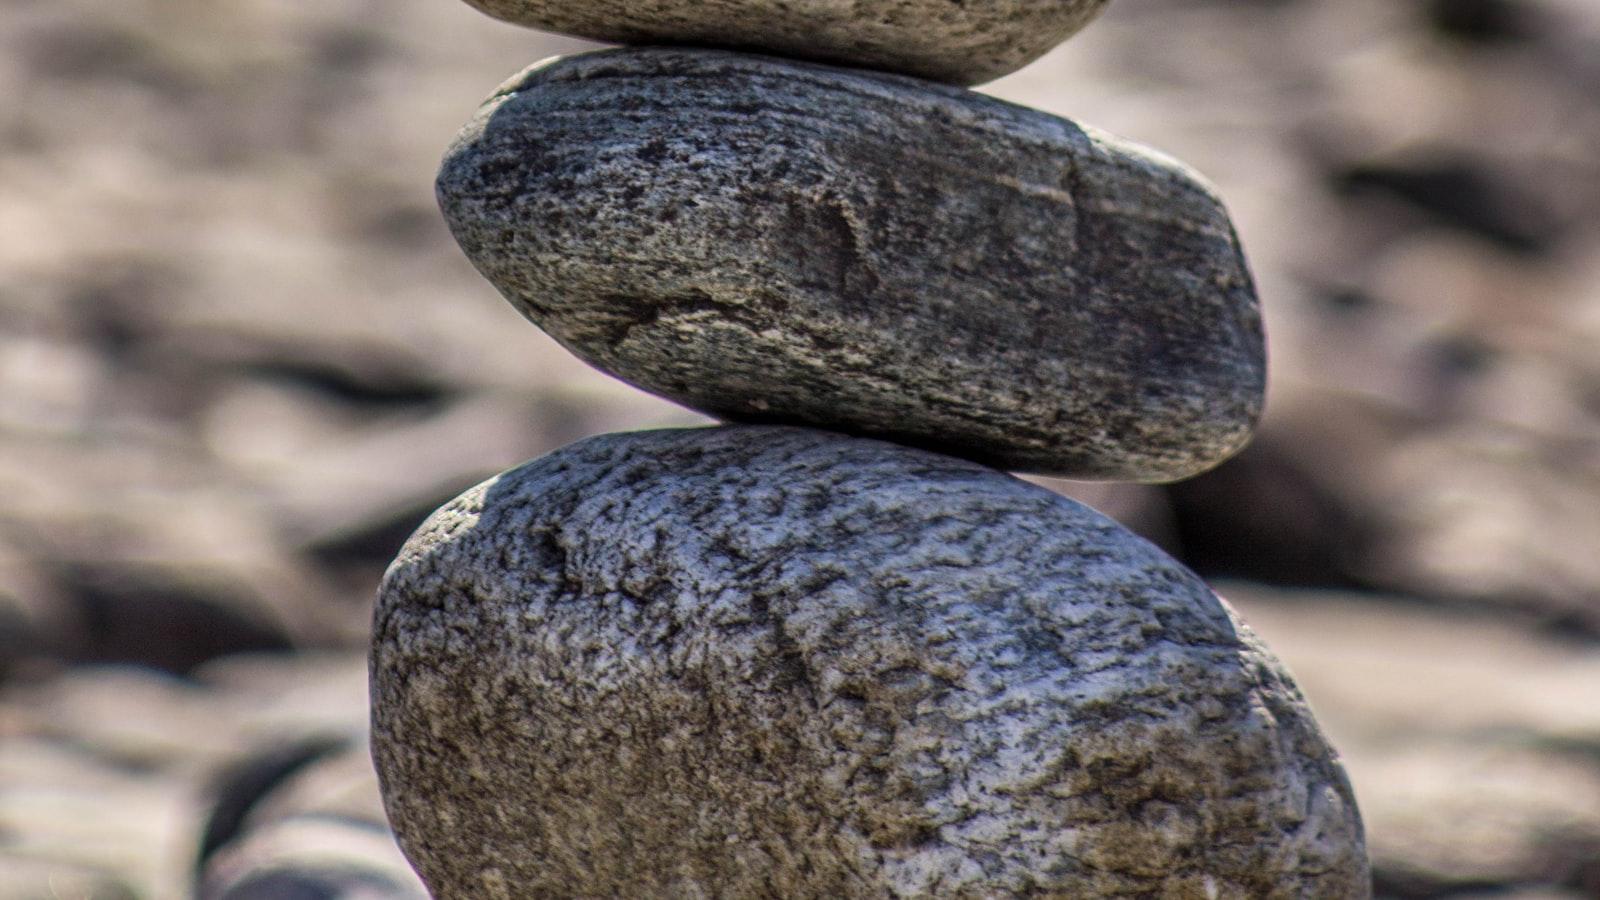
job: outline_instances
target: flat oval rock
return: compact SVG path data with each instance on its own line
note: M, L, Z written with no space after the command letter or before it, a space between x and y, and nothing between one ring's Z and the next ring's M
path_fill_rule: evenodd
M1345 774L1287 674L1197 576L1091 509L978 464L882 442L782 426L728 426L603 436L572 445L476 487L432 516L399 554L381 588L371 665L374 755L398 841L436 897L1363 897L1370 891L1358 812Z
M853 0L849 2L750 0L466 0L471 5L496 18L531 27L614 43L686 45L740 49L906 74L957 84L974 84L997 78L1025 65L1082 29L1102 11L1110 0Z
M441 206L456 238L479 270L521 311L579 357L648 391L727 420L804 424L924 446L1007 468L1085 479L1172 480L1205 470L1244 445L1264 396L1265 358L1258 302L1227 213L1210 189L1180 165L1071 122L963 90L899 78L724 52L652 49L607 51L556 61L523 74L489 101L448 151L437 182Z

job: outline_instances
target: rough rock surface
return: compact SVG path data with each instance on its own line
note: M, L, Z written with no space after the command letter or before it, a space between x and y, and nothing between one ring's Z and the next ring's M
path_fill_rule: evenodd
M776 0L620 0L576 3L553 0L466 0L471 5L497 18L528 26L615 43L691 45L736 48L907 74L960 84L982 83L1016 70L1079 31L1103 10L1110 0L860 0L851 3L783 2Z
M458 137L439 171L438 194L452 231L478 269L521 311L578 356L651 392L726 419L789 422L883 437L1017 469L1085 479L1164 480L1195 474L1242 446L1260 410L1264 388L1263 336L1254 289L1226 212L1209 188L1177 163L1062 119L968 92L906 79L723 52L652 49L591 53L535 67L502 87Z
M737 426L603 436L576 444L478 486L434 515L403 550L381 588L372 661L373 746L390 818L404 850L437 896L978 896L1361 897L1370 890L1359 819L1344 773L1289 678L1229 610L1189 571L1095 512L1040 488L972 463L891 444L796 428Z
M202 802L166 831L168 804L198 795L189 769L279 693L204 685L206 716L163 716L98 666L74 665L93 604L139 603L172 585L282 621L296 646L365 651L377 578L425 514L489 475L590 434L696 421L692 415L595 372L525 325L465 261L432 204L441 145L493 83L532 60L576 49L572 41L496 22L461 2L337 0L325 3L58 0L0 4L0 82L9 96L0 133L0 484L0 603L25 625L0 693L0 897L103 896L85 881L126 883L136 897L186 897ZM1341 583L1384 587L1371 601L1409 614L1342 639L1313 613L1326 596L1288 597L1279 629L1258 628L1295 675L1353 776L1385 900L1600 898L1600 726L1554 730L1558 720L1593 722L1600 644L1571 640L1570 607L1600 610L1600 456L1600 183L1600 5L1589 0L1394 2L1390 0L1154 0L1113 4L1083 35L993 87L996 96L1089 122L1170 152L1217 181L1249 250L1273 340L1273 398L1251 450L1275 445L1344 514L1399 530L1408 559L1345 554ZM1438 691L1475 710L1484 681L1552 721L1439 733L1439 712L1391 668L1422 653L1439 662ZM1275 466L1238 468L1236 488L1206 492L1206 510L1254 527L1269 509L1287 532L1338 546L1334 529L1293 525L1319 510L1302 492L1263 493ZM1557 219L1550 249L1529 256L1476 237L1462 179ZM1467 599L1485 630L1525 602L1560 611L1516 658L1464 648L1442 624ZM111 719L161 725L161 755L132 766L85 748L85 731ZM1262 534L1209 516L1172 544L1193 568L1200 533L1214 559L1263 560ZM1466 41L1437 29L1439 11L1508 11L1519 32L1499 41ZM82 680L109 712L67 719L54 685ZM364 660L334 711L359 735L366 713ZM1534 746L1560 760L1546 766L1470 766ZM1549 810L1583 803L1580 833L1551 832ZM188 629L129 649L217 646ZM1102 481L1088 502L1107 513L1130 514ZM1502 815L1512 790L1540 798L1513 817ZM1420 746L1439 760L1424 778L1407 762ZM1399 889L1398 866L1443 881ZM262 668L300 671L301 652ZM1558 872L1588 866L1588 881L1562 881ZM1484 863L1519 847L1516 867ZM1259 612L1225 589L1255 628ZM1143 530L1153 517L1142 509L1123 522ZM1354 166L1369 187L1344 194ZM1165 492L1133 489L1158 510Z

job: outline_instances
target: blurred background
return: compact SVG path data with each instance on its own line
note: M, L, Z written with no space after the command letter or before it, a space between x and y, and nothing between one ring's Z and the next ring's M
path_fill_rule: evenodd
M385 832L365 748L364 634L381 570L425 513L481 478L591 433L700 421L587 369L518 317L457 252L433 205L432 172L453 133L499 82L535 59L584 46L495 22L452 0L3 0L0 16L0 898L250 897L408 897L419 889ZM1236 217L1265 302L1273 364L1269 410L1254 445L1212 474L1168 487L1047 483L1117 517L1207 575L1288 662L1347 762L1363 806L1381 898L1600 898L1600 4L1592 0L1118 0L1100 22L1041 61L983 90L1135 138L1189 162L1217 183Z

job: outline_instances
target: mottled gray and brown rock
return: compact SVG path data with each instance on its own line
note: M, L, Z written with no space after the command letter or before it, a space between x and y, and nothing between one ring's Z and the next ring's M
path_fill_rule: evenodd
M1188 571L1093 510L977 464L891 444L795 428L732 426L603 436L573 445L480 485L434 515L400 553L382 587L371 667L375 753L389 814L403 848L437 897L835 897L1363 897L1369 889L1360 822L1346 777L1292 682L1231 611Z
M557 0L466 0L471 5L495 17L526 26L614 43L687 45L748 50L911 75L964 85L987 81L1017 70L1082 29L1104 9L1109 0L860 0L848 3L788 2L769 0L608 0L574 3Z
M1061 119L964 91L905 79L722 52L657 49L591 53L535 68L504 87L466 128L444 160L437 189L452 231L475 264L523 313L587 362L661 396L726 419L811 425L925 446L1008 468L1087 479L1164 480L1192 475L1229 455L1247 440L1265 391L1263 338L1255 293L1225 211L1211 191L1179 165Z

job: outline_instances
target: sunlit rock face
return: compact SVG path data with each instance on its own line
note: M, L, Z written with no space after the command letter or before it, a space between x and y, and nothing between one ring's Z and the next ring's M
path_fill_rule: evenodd
M991 897L995 896L1362 897L1370 890L1358 814L1344 773L1291 681L1229 609L1188 570L1093 510L989 468L926 451L794 427L732 426L603 436L575 444L486 482L435 513L401 552L382 585L371 664L375 756L399 841L437 897L664 896Z
M1103 10L1110 0L856 0L849 2L785 2L781 0L599 0L595 2L564 2L560 0L467 0L471 5L495 17L523 25L607 42L650 45L683 45L733 48L911 75L958 84L974 84L994 79L1020 68L1079 31Z

